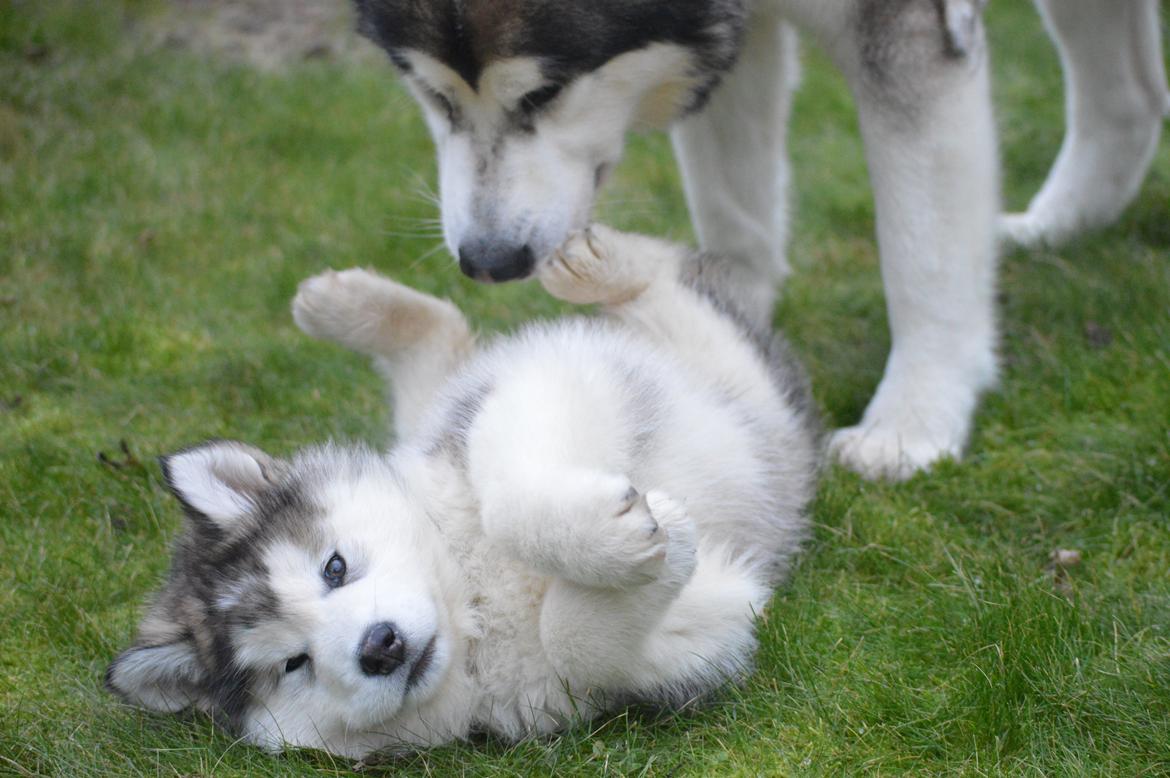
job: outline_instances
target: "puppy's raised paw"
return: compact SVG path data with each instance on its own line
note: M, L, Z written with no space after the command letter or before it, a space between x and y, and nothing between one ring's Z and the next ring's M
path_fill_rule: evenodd
M645 290L654 276L653 269L645 264L652 259L643 255L646 239L641 236L622 233L602 225L594 225L586 229L572 233L563 245L538 269L538 277L547 291L559 299L578 304L594 304L617 305L635 298Z
M371 329L376 327L383 305L386 284L394 286L393 282L360 268L353 268L342 271L329 270L302 281L292 304L293 318L302 331L315 338L337 342L352 348L355 341L365 341Z
M309 336L338 343L356 351L372 355L385 355L413 344L445 325L450 329L465 328L461 314L450 303L413 290L376 273L359 268L340 271L327 271L302 282L292 304L293 317L299 327Z

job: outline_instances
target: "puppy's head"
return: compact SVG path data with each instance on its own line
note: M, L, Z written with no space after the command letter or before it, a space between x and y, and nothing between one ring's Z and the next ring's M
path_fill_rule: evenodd
M386 50L421 107L437 147L444 240L466 274L484 282L525 277L573 231L588 224L597 191L621 155L627 130L637 126L661 126L700 105L735 58L742 33L745 3L740 0L604 0L582 3L565 0L356 0L363 31Z
M390 743L397 720L427 704L442 687L458 647L450 617L453 593L443 590L445 556L433 526L395 465L369 451L328 447L309 450L284 463L244 444L220 441L185 450L162 459L167 482L187 513L187 527L177 543L169 579L139 626L137 642L114 661L107 672L107 686L131 703L169 713L193 706L210 712L220 723L251 742L274 750L291 743L357 756Z

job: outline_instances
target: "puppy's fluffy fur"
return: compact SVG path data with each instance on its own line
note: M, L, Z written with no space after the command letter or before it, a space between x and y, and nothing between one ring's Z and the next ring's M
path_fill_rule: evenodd
M483 729L511 739L550 731L632 700L677 706L745 673L755 649L754 621L800 546L814 484L816 449L803 381L779 343L745 330L725 294L731 269L656 240L597 228L576 236L540 271L544 287L563 300L604 305L608 319L572 319L529 327L477 351L466 322L454 306L360 269L327 273L304 282L294 303L294 318L307 333L371 355L390 381L400 442L387 456L326 445L282 462L237 442L212 442L164 458L167 480L189 515L168 582L140 627L139 640L109 668L109 686L135 704L171 711L194 705L210 711L249 741L274 749L293 743L355 756L386 748L435 745Z

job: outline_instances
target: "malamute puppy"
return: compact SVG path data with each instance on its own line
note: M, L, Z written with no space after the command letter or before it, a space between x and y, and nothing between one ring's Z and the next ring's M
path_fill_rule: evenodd
M250 742L275 750L290 743L357 757L384 748L432 746L485 729L508 739L543 733L632 700L677 706L745 673L754 652L753 623L804 537L818 456L802 381L779 342L753 334L738 320L720 265L656 240L596 228L576 235L539 272L545 288L565 301L604 304L610 320L575 319L533 326L476 351L467 323L455 307L363 270L324 273L301 284L293 314L304 331L371 355L390 382L400 443L388 454L326 444L281 461L242 443L217 440L163 458L165 477L189 518L175 549L170 577L139 627L138 639L108 668L108 687L132 703L159 711L202 708Z

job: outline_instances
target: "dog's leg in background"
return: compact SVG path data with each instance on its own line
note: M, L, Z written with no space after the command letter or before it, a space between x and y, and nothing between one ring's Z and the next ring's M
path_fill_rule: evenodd
M454 370L472 352L474 340L468 325L460 311L452 303L416 291L371 272L356 268L338 272L328 271L302 282L292 305L294 318L299 327L312 337L335 342L371 357L390 388L396 434L401 438L409 436L422 412L433 400L435 393Z
M1032 200L1025 213L1004 215L1001 223L1003 235L1020 245L1057 244L1081 230L1110 225L1137 194L1153 159L1170 102L1162 53L1159 0L1034 0L1060 53L1065 82L1066 133L1061 149L1043 187Z
M892 342L883 378L858 425L835 432L830 447L842 463L868 477L905 478L946 456L959 457L966 441L979 396L996 378L994 295L996 256L995 221L998 210L998 164L989 90L987 53L979 11L982 0L859 0L844 19L821 13L821 37L845 73L855 95L875 199L877 233Z
M735 296L745 301L746 313L758 326L770 323L777 285L788 273L786 250L789 171L786 149L787 126L794 89L799 79L798 43L794 30L772 11L760 8L749 24L740 60L711 96L709 104L699 113L676 124L672 136L693 221L701 247L735 258L745 269L741 289Z

